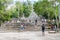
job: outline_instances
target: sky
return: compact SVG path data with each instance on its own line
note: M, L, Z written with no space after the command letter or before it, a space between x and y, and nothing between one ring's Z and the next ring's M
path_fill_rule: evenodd
M9 9L13 6L14 6L16 1L25 2L28 0L13 0L13 4L9 5L8 5L7 9ZM37 0L29 0L33 3L35 1L39 1Z
M25 2L28 0L13 0L13 4L10 5L6 8L9 9L13 6L15 5L16 1ZM35 1L39 1L37 0L29 0L33 3ZM58 5L60 3L55 3Z
M28 0L14 0L14 3L16 1L25 2ZM32 2L37 1L39 0L30 0Z

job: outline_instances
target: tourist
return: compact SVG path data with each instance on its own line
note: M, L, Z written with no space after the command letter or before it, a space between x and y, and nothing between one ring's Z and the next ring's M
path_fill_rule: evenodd
M51 29L53 32L54 27L55 26L51 25Z
M45 26L46 25L42 24L42 35L45 35L44 31L45 33Z
M35 21L35 25L37 25L37 18Z
M58 26L54 25L54 29L56 32L57 27Z
M25 29L23 24L21 24L20 28L21 30Z

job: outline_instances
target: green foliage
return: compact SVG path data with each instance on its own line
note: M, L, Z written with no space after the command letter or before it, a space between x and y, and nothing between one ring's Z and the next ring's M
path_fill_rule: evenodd
M16 4L16 10L19 14L20 18L23 14L23 9L24 11L23 6L23 4L22 3L17 1Z
M32 5L30 1L28 0L28 1L23 3L19 2L16 2L16 10L19 14L20 18L21 17L24 15L26 17L28 17L30 14L32 9Z
M41 15L47 19L50 18L51 19L55 19L55 10L56 10L56 14L58 17L58 6L54 6L56 7L52 6L54 5L54 2L52 1L42 0L44 1L39 1L34 3L34 10L37 14L38 16ZM57 9L55 9L55 8L56 8Z
M23 5L24 7L24 11L23 12L25 17L28 17L30 14L32 9L32 5L30 1L29 0L26 4L26 1Z
M12 8L9 10L7 10L8 15L9 13L10 18L18 18L18 11L17 13L16 8Z
M12 0L0 0L0 25L1 23L2 22L10 20L9 15L6 11L6 7L9 6L7 5L12 3Z

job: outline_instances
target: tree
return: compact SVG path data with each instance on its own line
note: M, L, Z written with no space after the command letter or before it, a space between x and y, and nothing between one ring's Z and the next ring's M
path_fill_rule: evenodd
M24 2L23 7L24 7L24 11L23 12L25 17L27 17L31 14L32 10L31 12L32 8L32 6L31 2L27 0L27 4L26 2Z
M38 14L36 15L41 15L47 19L56 19L54 14L54 10L55 10L52 6L54 5L52 4L53 2L46 0L42 0L44 1L39 1L34 3L34 11ZM55 7L56 7L56 6L55 5Z
M21 17L22 17L23 13L23 9L24 11L23 7L23 3L22 3L18 1L16 3L16 11L18 12L18 16Z
M20 16L18 17L22 17L24 15L26 17L28 17L30 15L32 8L32 6L31 1L27 0L27 2L23 2L23 3L17 1L16 4L16 11L19 13L16 13Z
M6 9L9 3L10 4L11 4L12 0L0 0L0 26L1 24L1 23L8 20L9 18L8 19L8 14L6 13Z
M18 12L14 6L12 7L8 10L7 11L8 15L9 13L10 18L18 18Z

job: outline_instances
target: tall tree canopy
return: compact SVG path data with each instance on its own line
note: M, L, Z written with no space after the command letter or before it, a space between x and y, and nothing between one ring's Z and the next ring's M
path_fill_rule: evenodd
M55 19L55 11L54 10L56 10L56 12L58 12L58 6L55 6L55 8L54 7L53 5L55 5L53 4L54 2L53 1L43 0L43 1L39 1L34 3L34 10L37 13L37 15L41 15L47 19L47 18L50 18L50 19ZM55 9L56 8L56 9ZM58 13L57 14L58 14Z
M19 14L20 18L23 14L23 9L24 11L23 5L24 4L18 1L16 3L16 10Z
M18 2L16 2L16 9L19 14L19 17L23 17L21 16L25 15L23 16L28 17L30 15L32 8L32 6L31 1L27 0L27 2L22 2L24 3Z
M23 5L24 7L24 11L23 12L25 17L28 17L31 13L32 8L32 4L31 1L29 1L27 0L27 4L25 1Z
M8 5L12 3L12 0L0 0L0 25L2 21L3 22L10 19L8 17L9 14L6 13L6 9Z

